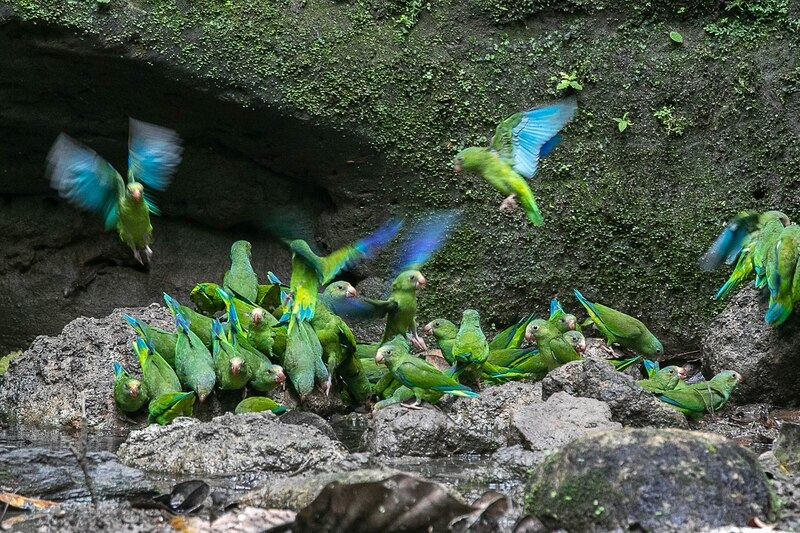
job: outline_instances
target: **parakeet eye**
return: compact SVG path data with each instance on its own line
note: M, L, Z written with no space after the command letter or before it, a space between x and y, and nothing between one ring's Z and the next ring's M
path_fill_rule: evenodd
M414 281L416 277L415 275L411 275L410 274L409 279L413 281L413 279Z
M535 331L537 331L539 328L539 326L537 325L535 325L531 328Z

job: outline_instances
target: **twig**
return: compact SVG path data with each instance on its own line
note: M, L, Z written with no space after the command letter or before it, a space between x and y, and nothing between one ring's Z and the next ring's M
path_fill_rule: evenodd
M77 462L83 473L86 486L90 496L93 508L97 510L97 500L92 479L89 472L87 457L88 449L88 426L86 414L85 394L80 397L81 405L81 409L80 432L77 445L70 445L69 449L76 458Z
M688 355L691 355L696 354L701 352L701 350L692 350L694 351L690 351L678 354L673 355L669 356L672 358L676 358Z

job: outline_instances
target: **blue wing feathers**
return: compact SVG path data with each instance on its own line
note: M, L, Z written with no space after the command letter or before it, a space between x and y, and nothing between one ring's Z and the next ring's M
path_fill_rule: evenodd
M129 154L129 172L135 179L156 190L162 191L167 188L177 167L181 160L182 147L180 138L175 131L159 126L130 118Z
M530 178L536 173L539 158L546 156L561 141L557 134L572 118L577 108L576 100L566 100L550 105L541 107L525 112L519 124L512 131L512 139L514 170L526 178Z
M394 276L405 270L419 270L445 242L461 213L461 210L444 210L428 214L419 219L408 231L400 247L400 252L395 269Z

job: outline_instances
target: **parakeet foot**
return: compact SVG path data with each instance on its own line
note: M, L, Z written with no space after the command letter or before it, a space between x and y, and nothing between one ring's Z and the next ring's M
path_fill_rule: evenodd
M149 263L150 265L152 257L153 253L148 244L144 248L145 253L148 265Z
M329 377L328 378L322 385L322 389L327 397L328 395L329 397L332 384L332 379L333 378Z
M407 409L414 410L421 410L422 408L419 401L416 402L412 404L410 404L401 403L400 405L403 407Z
M421 351L427 351L428 349L427 345L422 338L415 334L415 335L411 336L410 340L413 346Z
M608 353L609 355L614 356L616 355L612 347L606 345L602 345L602 349Z
M133 252L135 259L142 265L144 265L144 263L142 259L138 249L134 249Z
M503 200L499 208L502 211L507 211L516 209L517 205L516 196L517 195L513 194Z

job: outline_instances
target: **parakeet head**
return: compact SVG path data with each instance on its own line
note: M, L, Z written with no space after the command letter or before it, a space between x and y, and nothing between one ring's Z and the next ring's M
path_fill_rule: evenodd
M681 374L682 368L675 366L669 366L657 371L669 383L674 387L681 379Z
M345 281L338 281L329 285L324 292L328 295L338 297L348 297L348 298L357 296L357 290L349 283Z
M427 281L420 271L414 270L407 270L400 273L394 280L392 284L392 290L416 290L420 289L425 285Z
M577 331L568 331L563 335L578 353L584 353L586 349L586 342L585 338L583 334Z
M387 344L380 347L377 352L375 358L375 362L378 364L386 364L388 361L395 354L396 347L390 344Z
M124 384L126 390L130 397L134 398L138 398L140 393L141 383L139 380L131 378L127 380Z
M144 196L143 185L137 182L127 183L127 195L135 202L141 202Z
M766 211L760 216L759 225L763 227L767 223L772 220L778 220L782 223L784 227L788 226L790 224L790 220L788 216L782 212L778 211Z
M278 365L273 365L268 372L273 376L276 383L284 383L286 380L286 376L284 371L282 367Z
M430 322L423 327L423 331L427 334L432 335L438 339L454 338L458 331L458 326L452 322L446 319L440 318Z
M468 309L463 312L461 326L466 325L472 327L480 327L480 315L476 310Z
M537 319L530 322L526 328L525 333L525 339L530 342L532 342L551 330L553 326L545 320Z
M577 326L577 318L571 314L566 313L559 316L556 320L558 322L559 330L566 332L567 331L575 330Z
M463 150L456 155L453 162L453 167L455 172L461 172L462 170L473 171L477 170L482 166L483 158L487 152L485 148L477 147L470 147Z
M642 348L641 352L645 355L649 357L659 357L664 355L664 350L663 346L659 340L654 336L650 334L650 339L646 346Z
M714 386L724 394L727 399L738 384L743 382L744 380L743 376L737 372L732 370L724 370L717 374L710 380L712 385Z
M232 376L239 376L246 362L240 357L233 357L230 361L230 371Z
M251 244L247 241L243 240L239 240L232 244L230 254L232 259L239 257L243 257L252 258L252 248Z

